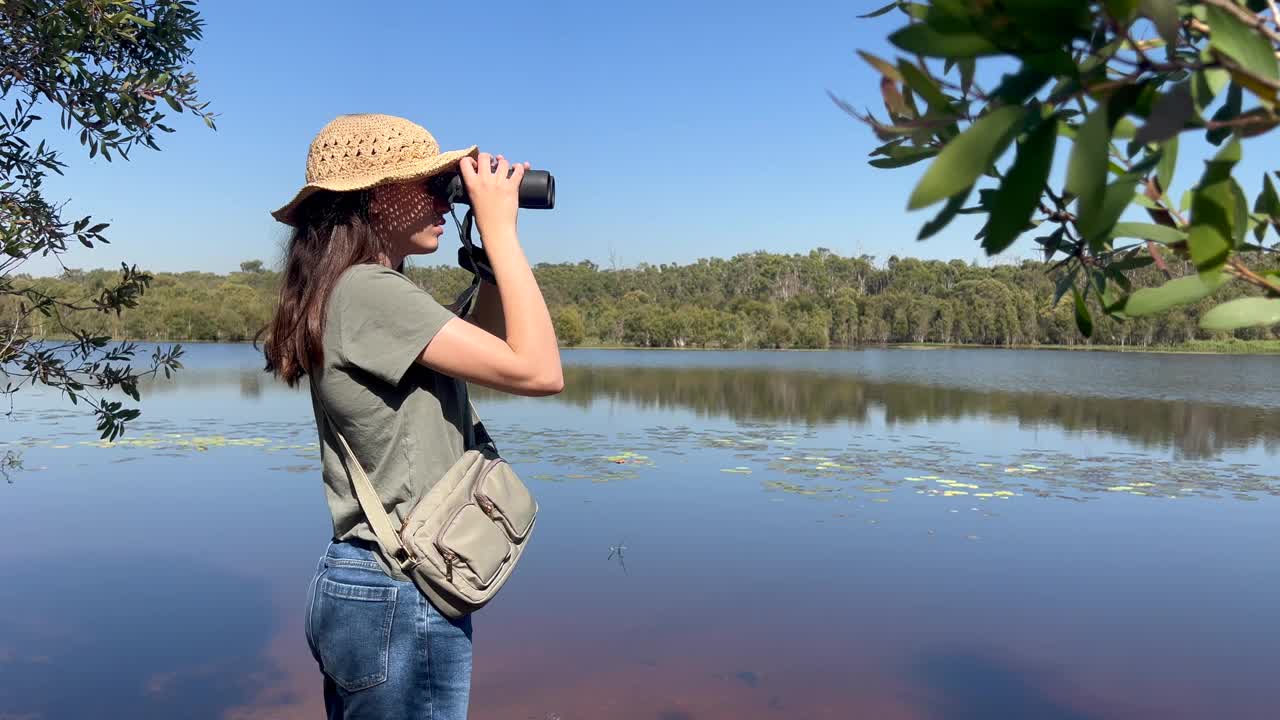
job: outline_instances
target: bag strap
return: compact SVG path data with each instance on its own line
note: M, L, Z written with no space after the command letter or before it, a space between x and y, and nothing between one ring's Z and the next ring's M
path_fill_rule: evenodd
M337 439L343 451L342 462L352 482L358 502L376 537L387 555L402 564L408 562L410 558L390 517L386 512L378 495L357 457L347 441L335 424L318 392L313 390L313 394L324 415L326 426ZM470 430L464 434L464 446L469 436L473 438L472 447L488 445L496 451L496 447L480 420L473 404L468 396Z
M324 414L326 425L337 439L343 451L344 456L342 460L354 487L357 499L374 533L387 555L400 563L406 562L409 557L390 518L386 512L371 482L350 446L333 421L318 393L314 394Z

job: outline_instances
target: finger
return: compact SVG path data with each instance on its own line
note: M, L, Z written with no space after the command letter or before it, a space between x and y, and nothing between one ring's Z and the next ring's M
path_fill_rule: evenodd
M483 173L491 171L492 156L488 153L480 152L476 160L477 168L477 173Z
M478 170L475 158L467 156L462 158L459 163L459 172L465 178L473 177L477 174Z
M499 179L504 179L508 178L508 174L510 171L510 166L506 159L500 155L498 157L497 175Z
M513 171L511 181L512 182L519 186L528 166L528 163L522 163L520 164L516 164L512 169Z

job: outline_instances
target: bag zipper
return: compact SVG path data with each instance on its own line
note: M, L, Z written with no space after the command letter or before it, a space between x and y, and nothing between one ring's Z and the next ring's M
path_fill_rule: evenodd
M442 542L443 533L453 524L457 517L466 506L464 505L455 511L446 523L442 524L432 542L445 561L446 569L446 581L453 583L453 564L460 564L460 558L453 552L445 547ZM492 521L495 507L491 500L473 491L472 495L478 505ZM480 474L480 478L475 482L478 487L487 475L497 463L502 462L501 457L487 460Z
M481 488L488 475L498 463L503 462L502 458L495 458L488 461L476 483L476 489L473 495L479 505L492 520L496 521L499 519L495 516L496 510L496 506L490 498L482 493Z

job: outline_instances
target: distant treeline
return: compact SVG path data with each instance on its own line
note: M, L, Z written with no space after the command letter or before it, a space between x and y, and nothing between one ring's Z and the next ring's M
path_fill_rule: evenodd
M987 267L956 260L946 262L893 257L879 265L870 257L844 257L821 248L806 254L749 253L726 259L703 259L689 265L646 265L620 269L602 268L590 262L537 265L534 272L551 308L563 344L620 345L650 347L763 348L819 348L911 342L988 345L1074 345L1084 342L1075 325L1071 294L1054 304L1055 284L1047 264L1033 261ZM72 324L104 336L153 341L241 341L251 339L268 320L276 301L279 274L255 259L241 264L241 270L224 275L200 272L158 273L137 307L116 315L77 310ZM1246 291L1234 283L1207 300L1154 317L1118 322L1099 319L1091 343L1127 346L1171 346L1208 338L1273 339L1280 337L1272 328L1241 329L1231 335L1199 330L1198 315L1213 304ZM92 299L112 284L117 272L69 270L59 277L18 279L64 297ZM457 267L410 268L411 278L447 305L468 284L470 275ZM1127 276L1135 286L1155 286L1166 280L1162 271L1150 265ZM62 335L53 319L36 317L34 333ZM1248 259L1259 270L1279 267L1272 257ZM1175 276L1191 271L1180 262L1167 257ZM0 306L0 322L13 308Z

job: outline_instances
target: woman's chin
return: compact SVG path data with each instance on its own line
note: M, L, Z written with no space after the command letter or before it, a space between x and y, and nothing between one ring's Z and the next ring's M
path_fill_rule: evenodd
M440 238L438 234L428 231L413 239L412 246L413 244L415 254L428 254L439 250Z

